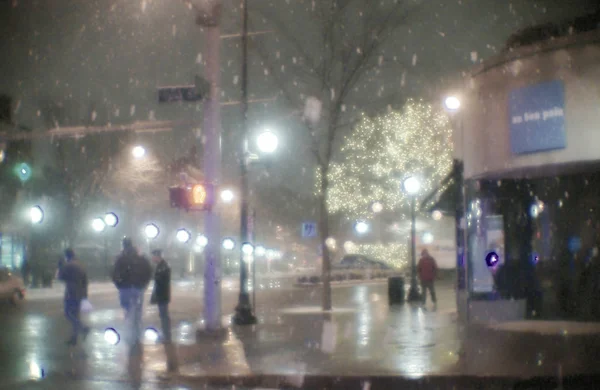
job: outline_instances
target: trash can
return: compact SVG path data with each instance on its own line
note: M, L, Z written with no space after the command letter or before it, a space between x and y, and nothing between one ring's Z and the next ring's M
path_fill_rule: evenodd
M388 278L388 296L390 305L404 303L405 299L404 278L400 276L393 276Z

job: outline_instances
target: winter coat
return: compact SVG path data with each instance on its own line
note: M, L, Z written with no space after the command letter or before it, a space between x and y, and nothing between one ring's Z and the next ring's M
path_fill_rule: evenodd
M154 276L154 286L150 302L152 304L168 304L170 301L171 289L170 285L171 277L171 270L167 262L163 259L161 259L156 268Z
M421 281L426 282L430 282L435 280L437 272L437 265L434 258L430 256L425 256L420 259L417 268L419 277Z
M117 259L113 269L112 276L113 282L118 289L130 288L145 289L148 285L152 276L152 266L147 258L137 253L132 249L122 251Z
M62 280L65 284L65 292L64 297L65 301L80 301L85 298L87 298L88 280L86 272L83 266L77 260L73 260L63 265L59 270L58 275L59 280Z

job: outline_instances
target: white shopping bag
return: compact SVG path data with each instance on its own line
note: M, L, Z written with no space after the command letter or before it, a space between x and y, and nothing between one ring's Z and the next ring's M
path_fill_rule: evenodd
M93 310L93 306L92 305L89 301L88 299L83 299L81 302L81 306L80 308L81 312L86 313L88 313L92 311Z

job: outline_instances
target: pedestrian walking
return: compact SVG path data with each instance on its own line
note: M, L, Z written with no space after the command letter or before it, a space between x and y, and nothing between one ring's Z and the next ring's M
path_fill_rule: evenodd
M427 290L429 290L431 295L431 299L435 306L437 303L434 282L436 278L437 274L437 264L435 260L429 253L427 249L423 249L421 255L417 268L419 277L421 282L422 292L422 301L424 305L426 301Z
M171 280L171 270L168 263L166 261L162 256L162 252L159 248L152 251L152 261L156 266L154 277L154 285L150 303L158 305L159 316L161 321L162 333L162 339L164 343L171 343L171 326L168 306L170 302L171 288L170 284Z
M80 318L81 304L82 300L87 298L88 280L85 269L77 259L73 250L69 248L65 250L65 262L58 271L58 278L65 283L64 306L64 312L66 317L72 325L72 332L67 344L73 346L77 344L79 335L82 334L84 341L91 329L84 325Z
M130 345L135 346L140 344L141 335L143 302L144 293L152 277L152 268L150 262L145 256L138 254L130 238L126 237L123 240L123 251L118 257L115 263L112 274L112 279L119 292L120 305L125 311L125 319L128 327L127 336Z

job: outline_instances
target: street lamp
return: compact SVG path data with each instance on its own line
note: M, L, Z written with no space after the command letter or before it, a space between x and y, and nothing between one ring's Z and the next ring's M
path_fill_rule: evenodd
M366 234L369 230L369 228L370 228L368 223L364 221L357 221L355 225L355 231L360 235Z
M268 153L268 154L272 153L277 149L278 145L278 139L276 135L270 131L263 131L257 138L257 145L259 150L264 153Z
M39 224L43 221L44 217L44 213L42 208L38 205L31 207L29 212L30 216L31 223L34 224Z
M371 206L372 211L376 214L377 214L383 211L383 204L380 202L374 202Z
M110 212L104 215L104 222L107 226L112 227L116 227L119 221L118 217L114 212Z
M416 198L421 186L418 178L411 176L404 180L403 185L404 191L411 197L411 282L408 297L408 301L420 301L420 296L417 285L416 274L416 250L415 246L416 234Z
M229 238L225 238L222 242L222 245L223 249L228 250L233 250L235 247L235 242L233 239Z
M255 248L255 252L256 256L262 257L266 255L266 248L263 246L258 246Z
M445 108L450 111L456 111L460 108L461 104L461 103L458 97L454 96L449 96L445 98L444 103Z
M132 148L132 154L134 158L139 159L144 157L146 153L146 151L144 147L140 145L137 145Z
M183 228L181 229L179 229L176 233L176 239L181 243L186 243L191 239L191 235L189 231Z
M203 235L199 235L196 239L196 243L199 247L203 248L207 246L208 245L208 241L207 237Z
M157 225L153 223L150 223L145 226L144 230L145 236L146 234L147 239L154 239L158 237L160 231Z
M99 233L104 231L106 227L106 224L104 220L103 219L98 217L93 219L91 224L92 228L94 231Z
M228 189L224 189L226 190L221 191L220 195L221 199L224 203L230 203L232 202L234 198L234 194L232 190Z

